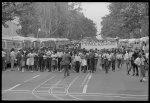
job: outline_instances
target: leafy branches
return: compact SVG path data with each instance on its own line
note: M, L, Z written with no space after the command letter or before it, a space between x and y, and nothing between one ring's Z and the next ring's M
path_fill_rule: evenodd
M121 38L133 38L131 37L138 38L147 35L149 35L148 30L149 24L147 23L146 25L146 20L148 23L148 19L144 19L147 18L149 18L148 11L148 7L149 9L148 3L144 3L140 2L136 3L136 2L123 3L117 2L119 3L111 3L109 7L110 11L110 14L103 18L103 20L101 24L103 25L101 33L105 36L109 36L112 37L117 36ZM145 28L142 27L144 26Z

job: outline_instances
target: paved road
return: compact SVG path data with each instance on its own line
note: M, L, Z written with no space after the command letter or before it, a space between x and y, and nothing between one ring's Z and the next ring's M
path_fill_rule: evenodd
M71 72L69 77L64 78L63 73L61 72L36 72L32 73L28 71L23 72L23 73L19 71L3 71L2 74L2 100L108 100L131 100L135 101L144 100L144 101L148 100L148 81L142 83L140 82L139 81L138 77L132 76L127 76L125 71L125 67L124 67L120 70L116 69L116 73L111 71L107 74L103 71L98 70L94 73L77 73Z

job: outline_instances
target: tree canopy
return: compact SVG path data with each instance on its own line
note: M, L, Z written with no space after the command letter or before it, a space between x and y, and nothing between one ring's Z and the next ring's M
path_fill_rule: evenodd
M22 28L18 30L17 31L19 35L25 36L44 37L66 37L72 39L79 39L83 37L87 36L91 37L96 36L96 32L97 32L95 25L92 20L91 20L84 16L84 15L82 12L81 4L77 2L67 3L69 2L20 2L8 3L6 2L7 6L8 10L6 12L4 5L3 6L3 10L2 19L4 26L5 24L5 22L9 20L12 20L14 16L18 16L20 19L20 24ZM12 5L11 7L12 4L14 9L11 9ZM7 13L7 17L6 15Z
M145 36L149 36L149 17L148 13L149 7L148 3L142 2L127 2L129 3L122 2L118 2L116 3L111 3L109 6L110 14L106 15L107 16L103 17L103 21L101 22L102 26L101 33L103 36L113 37L128 38L137 38Z

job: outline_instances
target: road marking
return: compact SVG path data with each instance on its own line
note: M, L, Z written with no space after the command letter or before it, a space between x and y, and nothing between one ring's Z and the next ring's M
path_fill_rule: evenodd
M83 99L75 97L75 96L68 94L70 96L76 99L77 100L83 100Z
M147 97L133 97L131 96L125 97L117 95L91 95L93 94L89 95L77 94L73 96L98 96L109 97L113 97L126 98L136 98L140 99L149 98Z
M18 84L6 90L3 90L2 94L8 91L10 91L15 88L21 85L22 84Z
M14 86L14 87L7 89L9 91L21 85L22 84L18 84Z
M79 75L74 79L73 80L68 86L66 89L67 91L67 95L68 93L68 91L70 87L75 81L78 77L79 79Z
M85 85L84 84L83 92L81 93L86 93L87 87L88 87L88 83L92 77L92 73L88 78L88 79Z
M72 95L117 95L130 96L140 96L138 97L147 96L148 98L148 95L137 95L127 94L123 94L111 93L69 93Z
M37 75L31 78L35 78L41 75Z
M51 95L56 98L60 100L65 100L61 98L54 95L52 91L54 87L58 85L62 80L62 79L57 82L51 87L50 86L49 93L50 97Z
M83 89L83 92L81 93L86 93L87 87L87 85L85 85Z
M52 89L53 91L53 87L54 89L62 80L62 79L57 82L51 87L50 86L49 93L52 94L53 94Z
M66 95L68 95L78 100L83 100L80 98L78 98L68 93L68 91L71 86L77 79L77 77L78 79L80 75L78 75L68 86L66 89L66 93L67 91Z
M32 79L37 77L41 75L37 75L29 79L24 81L24 82L28 82L28 81L32 80Z
M14 92L12 91L16 91L21 92L21 91L25 92L26 91L26 92L30 90L10 90L10 91Z
M49 87L39 87L42 88L51 88Z
M39 88L39 87L48 81L56 77L56 75L53 76L47 80L37 86L32 90L32 94L39 99L44 100L46 99L41 97L40 97L34 94L35 89Z
M91 73L88 73L85 78L84 81L83 81L81 86L83 86L86 80L90 74Z
M90 79L91 79L92 75L92 74L87 78Z

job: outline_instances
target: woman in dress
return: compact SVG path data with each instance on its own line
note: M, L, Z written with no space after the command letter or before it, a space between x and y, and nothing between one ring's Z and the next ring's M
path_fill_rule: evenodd
M28 70L32 70L30 71L33 72L34 60L34 55L32 49L29 54L26 56L28 56L27 60Z
M101 55L99 52L98 57L98 59L96 69L98 70L102 70L101 63L101 58L102 60Z
M13 71L14 67L15 59L16 61L16 56L14 48L12 48L10 54L11 67L11 71Z

